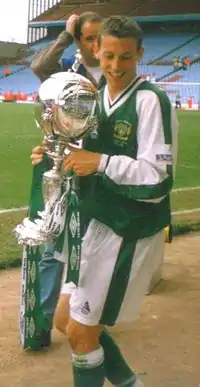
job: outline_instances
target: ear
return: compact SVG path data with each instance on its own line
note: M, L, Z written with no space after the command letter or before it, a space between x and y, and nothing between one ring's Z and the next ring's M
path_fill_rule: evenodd
M142 47L141 46L137 52L136 58L138 62L139 61L142 59L144 51L144 48Z

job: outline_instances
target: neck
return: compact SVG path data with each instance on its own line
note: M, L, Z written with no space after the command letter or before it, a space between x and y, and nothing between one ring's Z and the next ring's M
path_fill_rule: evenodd
M89 59L84 59L83 57L83 63L84 65L90 67L95 67L93 68L98 67L99 67L99 61L97 59L93 58Z
M116 86L116 87L113 85L109 85L108 83L108 87L109 95L112 101L116 99L126 88L128 88L135 79L136 77L136 73L133 78L126 84L124 85L125 86L120 88Z

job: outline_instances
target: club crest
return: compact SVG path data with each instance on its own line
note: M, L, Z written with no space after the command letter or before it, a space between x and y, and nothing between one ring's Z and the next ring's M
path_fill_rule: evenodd
M129 137L131 133L132 127L132 125L126 121L117 121L114 127L114 131L113 135L114 139L115 139L122 142L127 142Z

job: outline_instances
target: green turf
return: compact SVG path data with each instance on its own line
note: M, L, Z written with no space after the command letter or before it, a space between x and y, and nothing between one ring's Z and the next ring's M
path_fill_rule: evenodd
M31 148L42 142L43 134L36 127L34 122L33 105L26 105L0 104L1 129L0 130L0 190L0 208L6 208L17 207L27 205L32 174L31 172L32 168L30 160ZM178 116L180 124L180 134L179 157L176 178L175 187L200 186L200 123L200 113L196 112L178 112ZM12 233L13 227L24 218L25 212L15 212L0 215L0 268L11 267L19 264L21 257L21 247L17 245L14 235ZM172 194L172 210L177 211L187 209L191 209L200 207L200 203L199 198L200 190L196 190ZM183 230L184 232L192 229L196 230L200 223L198 219L193 223L193 219L188 215L187 220L182 223L178 224L175 230L179 233Z
M19 211L21 212L16 212L4 214L0 214L0 236L1 234L0 243L0 269L4 269L8 267L12 267L19 266L21 261L22 251L22 247L16 243L16 239L14 234L12 231L17 224L21 222L21 221L27 214L23 211Z
M200 112L178 111L178 117L180 125L179 133L179 154L175 185L177 187L200 186L200 123Z
M1 188L0 193L0 208L7 208L23 206L27 204L31 177L31 168L30 155L32 147L38 144L42 141L43 134L37 128L34 121L33 105L0 104L1 129L0 132L0 166L1 164L0 175ZM178 112L178 116L180 123L180 140L179 155L175 187L200 186L200 175L199 171L200 163L200 129L199 125L200 119L200 113L196 112Z
M23 206L27 204L29 188L31 179L31 170L32 168L30 158L31 148L41 142L43 135L37 128L34 122L33 105L0 104L0 116L1 120L0 139L0 187L0 208L7 208Z

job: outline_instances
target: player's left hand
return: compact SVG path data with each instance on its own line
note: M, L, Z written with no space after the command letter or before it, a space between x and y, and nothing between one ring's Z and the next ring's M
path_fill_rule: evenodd
M88 151L83 149L77 149L73 147L69 146L66 147L70 150L70 154L64 159L63 164L64 170L67 171L73 170L76 175L79 176L86 176L97 172L98 170L99 165L101 157L101 154L93 152Z

